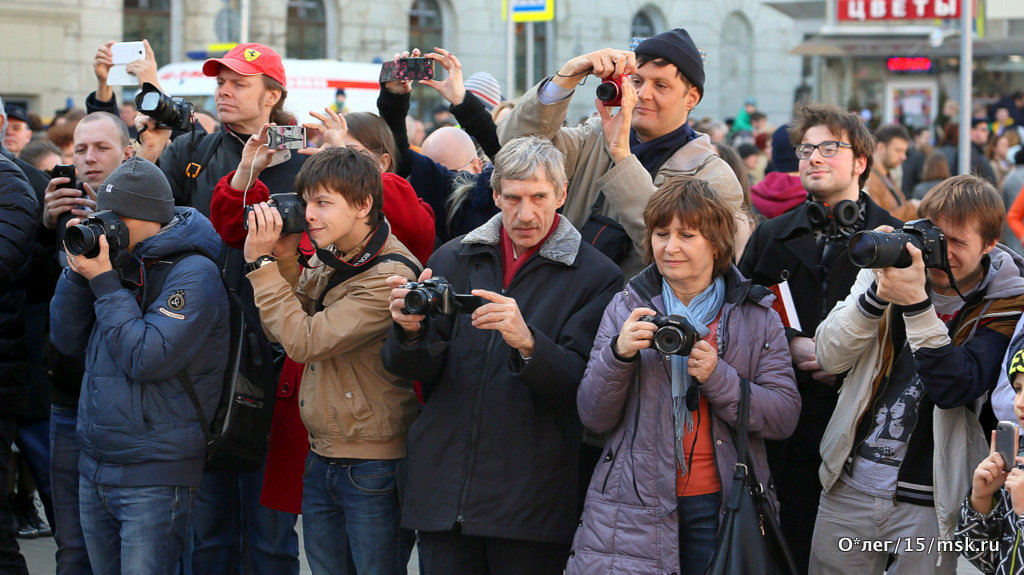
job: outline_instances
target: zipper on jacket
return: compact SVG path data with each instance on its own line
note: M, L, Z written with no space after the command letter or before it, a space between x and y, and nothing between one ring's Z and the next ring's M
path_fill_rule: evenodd
M466 445L468 454L464 465L456 521L463 524L465 503L468 496L470 475L475 464L476 452L475 448L479 441L480 413L484 395L485 385L478 385L472 412L472 422ZM493 332L487 347L487 358L495 357L496 348L495 341L501 337L499 332ZM489 367L490 361L488 361L482 373L486 374L490 372Z

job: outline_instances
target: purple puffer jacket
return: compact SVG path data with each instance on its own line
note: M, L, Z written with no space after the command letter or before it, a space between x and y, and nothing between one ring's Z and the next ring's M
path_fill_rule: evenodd
M662 314L661 277L654 266L649 266L616 295L605 311L577 398L582 423L595 432L614 431L592 476L580 525L576 532L566 574L677 574L680 570L676 484L676 466L673 444L672 401L667 359L651 349L641 351L639 361L623 362L613 356L611 345L632 309L651 306ZM797 424L801 404L794 378L788 344L780 318L770 306L773 297L768 289L750 284L733 266L726 274L727 289L718 334L719 362L710 379L699 387L711 405L713 445L722 489L722 516L731 490L736 454L731 433L739 401L740 378L751 380L750 444L756 476L764 484L774 507L778 506L766 459L763 440L788 438Z

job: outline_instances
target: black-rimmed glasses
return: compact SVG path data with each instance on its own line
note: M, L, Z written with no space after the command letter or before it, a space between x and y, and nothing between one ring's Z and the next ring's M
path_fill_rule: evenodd
M827 140L815 145L813 144L805 143L795 146L795 152L798 159L803 160L809 159L816 148L822 157L828 158L833 157L838 153L840 148L854 148L851 144L844 142L832 140Z

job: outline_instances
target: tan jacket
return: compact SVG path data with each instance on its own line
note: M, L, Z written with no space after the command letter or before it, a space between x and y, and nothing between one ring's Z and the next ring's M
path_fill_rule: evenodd
M383 262L333 288L324 299L324 310L314 314L315 302L334 270L314 256L310 262L312 269L300 269L296 259L283 259L248 274L265 331L271 340L279 342L292 359L305 365L299 397L301 418L308 431L311 449L320 456L336 458L395 459L405 456L406 433L417 413L416 399L410 382L384 371L379 354L391 319L388 308L389 289L385 279L394 274L412 278L413 271L397 261ZM399 253L415 261L414 257L394 235L390 235L381 254ZM349 257L360 253L360 245Z
M569 180L567 199L562 212L579 230L584 225L600 192L604 191L606 199L602 214L621 223L634 244L633 253L620 264L627 280L641 270L646 234L643 213L649 199L666 178L681 175L695 176L704 179L723 196L736 215L741 213L743 202L742 189L732 169L716 155L708 137L703 134L680 149L661 166L653 181L650 175L634 154L618 164L614 164L599 118L591 118L586 123L570 128L562 128L571 97L548 105L541 104L538 99L538 91L546 79L521 97L509 116L497 128L502 145L515 138L534 134L550 139L565 156L566 174Z
M903 192L894 184L890 187L885 181L876 168L873 168L865 185L866 190L872 199L880 206L896 218L906 222L917 218L917 207L908 200Z

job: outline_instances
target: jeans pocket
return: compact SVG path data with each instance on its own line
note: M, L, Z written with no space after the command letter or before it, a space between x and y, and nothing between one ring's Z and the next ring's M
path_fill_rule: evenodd
M361 492L377 495L390 493L396 491L395 462L391 460L379 460L366 462L347 466L348 478L352 485Z

